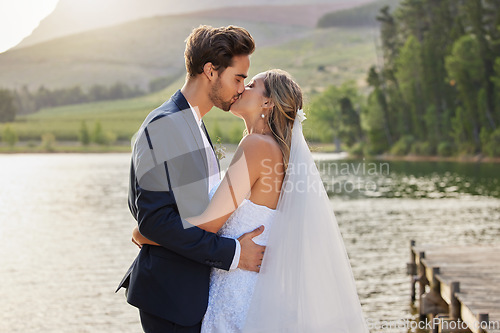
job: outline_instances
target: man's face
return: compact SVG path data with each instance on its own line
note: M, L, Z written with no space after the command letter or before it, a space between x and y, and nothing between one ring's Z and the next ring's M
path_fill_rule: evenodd
M225 111L229 111L230 107L238 98L240 94L242 94L245 89L244 80L247 77L250 64L250 60L248 55L233 56L232 66L226 68L215 80L210 91L209 96L215 106Z

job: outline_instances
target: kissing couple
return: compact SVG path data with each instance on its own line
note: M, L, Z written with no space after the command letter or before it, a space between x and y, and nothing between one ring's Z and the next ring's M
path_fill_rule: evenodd
M250 63L250 56L255 48L254 40L245 29L233 26L221 27L199 26L188 36L184 55L187 74L184 86L167 101L148 115L137 134L133 147L130 174L129 209L139 225L133 232L133 240L141 250L117 289L126 288L127 301L139 309L142 326L146 333L184 332L298 332L359 333L368 332L359 301L350 264L330 202L302 132L302 122L305 118L301 89L288 73L281 70L269 70L255 76L245 85ZM222 180L216 155L202 119L215 106L244 120L246 131Z

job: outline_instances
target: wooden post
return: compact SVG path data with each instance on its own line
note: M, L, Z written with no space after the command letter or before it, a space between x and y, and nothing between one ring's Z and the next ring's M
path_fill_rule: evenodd
M410 286L411 303L414 304L416 297L415 283L416 283L415 277L417 273L416 264L416 257L413 248L416 244L415 240L411 240L410 243L410 263L408 268L408 272L410 276L410 282L411 288Z
M460 283L457 281L452 281L450 285L450 309L449 313L450 317L454 320L456 320L461 317L460 316L460 304L455 294L460 292Z
M419 301L419 320L421 321L425 321L426 317L423 310L423 296L425 293L426 279L427 281L425 274L425 267L422 262L422 259L426 258L425 257L425 252L421 251L422 252L419 252Z
M485 313L481 313L477 316L479 323L479 327L483 326L484 327L488 327L489 318L489 314ZM478 332L486 333L486 330L479 328Z
M434 291L438 296L440 293L440 284L438 280L437 279L436 275L440 273L440 268L438 267L432 267L432 281L430 282L430 286L433 292Z

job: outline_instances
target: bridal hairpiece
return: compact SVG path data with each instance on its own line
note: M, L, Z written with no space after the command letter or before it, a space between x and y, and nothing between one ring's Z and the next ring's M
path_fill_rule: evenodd
M301 109L300 108L297 112L297 116L295 117L299 117L298 118L301 123L306 119L304 111Z

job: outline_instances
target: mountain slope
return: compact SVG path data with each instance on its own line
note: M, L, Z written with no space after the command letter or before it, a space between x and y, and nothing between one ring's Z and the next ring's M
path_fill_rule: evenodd
M6 52L0 55L0 86L19 87L25 84L32 88L42 85L49 87L65 87L77 84L87 86L98 83L106 85L119 81L146 87L151 79L163 76L167 76L181 72L184 67L183 53L184 49L184 40L193 28L202 23L219 26L237 23L247 28L252 34L260 47L292 38L303 32L305 28L250 22L236 22L226 19L201 19L197 17L172 16L145 19L120 25L77 34L36 45Z
M34 90L42 85L51 88L70 87L76 85L87 87L94 84L112 85L117 81L146 88L150 80L163 76L182 75L184 68L183 55L185 38L193 28L202 23L217 26L232 24L243 26L249 30L255 38L258 49L271 45L282 44L295 39L302 38L313 30L296 23L305 22L307 17L317 17L320 13L311 10L310 15L305 12L304 6L269 7L248 7L239 13L236 9L227 9L221 16L233 13L235 18L228 17L222 18L214 17L216 12L209 12L148 18L105 28L89 31L18 49L11 50L0 54L0 85L9 88L21 88L24 84ZM285 13L290 23L285 25L283 16L270 17L265 15L270 12ZM317 8L312 5L307 8ZM355 5L355 1L348 4Z
M194 0L182 1L170 0L60 0L54 12L42 21L37 29L29 36L24 39L16 48L25 47L56 38L94 29L118 24L152 16L170 15L200 11L213 11L217 13L224 13L225 7L248 6L249 2L235 2L231 0L220 0L216 1ZM325 3L327 7L324 11L332 11L331 6L348 4L353 1L345 0L295 0L291 1L283 0L255 0L250 3L254 6L270 5L279 6L294 4L303 5L313 5L317 3ZM245 9L240 9L239 13L244 13Z
M257 21L288 25L295 25L309 27L315 27L319 18L323 16L324 13L341 11L373 2L377 0L352 0L348 1L332 1L328 3L297 5L291 5L281 6L273 5L245 7L234 7L194 13L190 15L206 18L224 18L236 20L253 21Z

